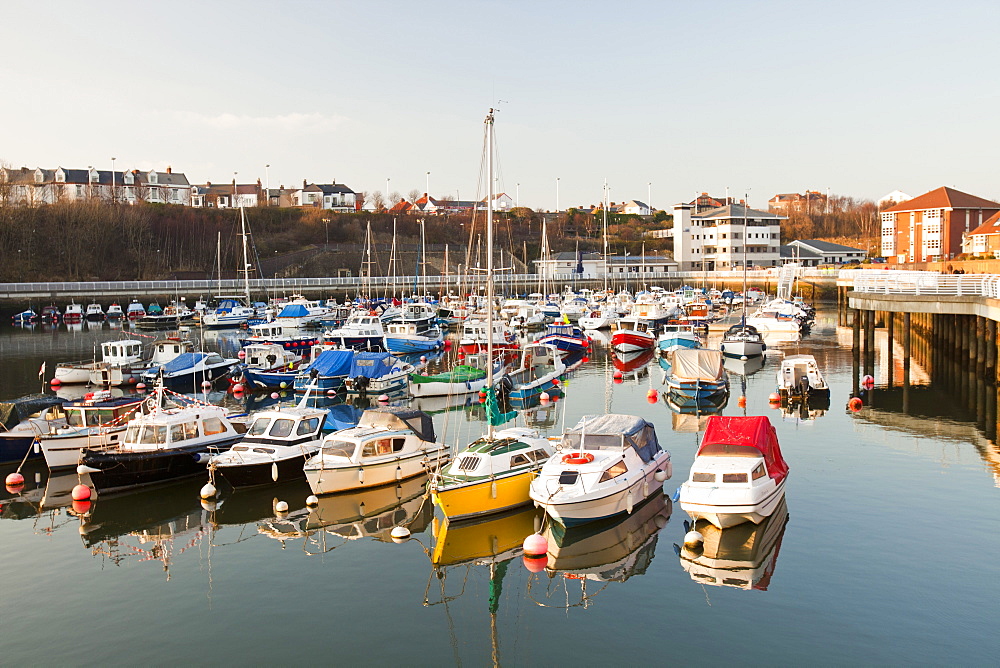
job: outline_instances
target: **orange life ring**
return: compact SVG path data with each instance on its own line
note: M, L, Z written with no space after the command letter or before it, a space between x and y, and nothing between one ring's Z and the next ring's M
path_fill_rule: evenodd
M592 462L594 458L593 454L586 452L572 452L562 456L562 462L568 464L586 464Z

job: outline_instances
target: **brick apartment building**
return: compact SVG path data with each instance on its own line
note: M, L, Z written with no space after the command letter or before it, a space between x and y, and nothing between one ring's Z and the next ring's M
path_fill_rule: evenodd
M962 253L963 237L981 226L992 216L1000 211L999 203L947 187L941 187L886 209L881 214L881 254L891 263L924 262L951 259Z

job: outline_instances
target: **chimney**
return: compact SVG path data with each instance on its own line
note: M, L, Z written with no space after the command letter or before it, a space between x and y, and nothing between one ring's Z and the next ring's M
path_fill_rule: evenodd
M303 186L302 184L303 190L307 185L306 179L303 179Z
M172 174L172 167L168 165L166 169L166 173L168 174Z
M212 187L212 183L210 181L206 182L206 188L210 188Z

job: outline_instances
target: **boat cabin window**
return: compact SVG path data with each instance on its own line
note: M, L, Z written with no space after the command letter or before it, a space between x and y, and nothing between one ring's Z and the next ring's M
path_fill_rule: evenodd
M524 454L516 454L511 457L510 462L511 467L521 466L530 463L529 457Z
M68 426L79 427L85 426L84 425L83 411L80 409L70 408L66 410L66 418Z
M558 481L560 485L572 485L576 483L579 477L578 471L574 470L566 470L561 472L559 476Z
M549 459L549 453L542 449L537 449L527 453L528 456L536 461L543 461Z
M146 425L141 427L142 431L137 443L146 444L166 444L167 429L166 425Z
M99 411L95 409L85 411L86 421L87 426L96 426L100 425L101 421Z
M258 436L266 433L268 427L272 419L264 417L256 419L251 426L248 432L248 436Z
M272 448L257 447L253 448L253 452L263 454L272 454L276 451Z
M604 482L615 478L627 472L628 471L627 466L624 461L620 461L603 472L599 482Z
M362 454L365 457L385 455L401 451L405 442L405 438L386 438L370 441L365 444Z
M205 418L203 421L203 432L206 436L224 433L226 429L220 418Z
M691 474L692 482L713 483L716 481L716 477L714 473L695 472Z
M724 473L722 477L723 479L723 483L748 483L748 473Z
M288 419L276 419L268 433L270 436L277 437L286 437L290 435L294 424L294 420Z
M308 435L316 432L319 427L319 420L318 416L313 418L305 419L300 422L296 430L296 435Z
M766 474L765 468L763 462L761 462L754 469L752 473L752 479L756 480L765 476Z
M337 456L350 458L354 455L357 445L354 443L336 440L328 440L324 445L322 450L325 455Z
M241 452L249 450L250 449L246 446L239 445L233 447L232 450L235 451Z

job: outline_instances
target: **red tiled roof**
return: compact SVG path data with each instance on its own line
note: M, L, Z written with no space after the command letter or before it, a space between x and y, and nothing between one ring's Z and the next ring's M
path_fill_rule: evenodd
M1000 211L999 211L983 222L984 223L969 233L971 235L978 235L995 234L1000 233Z
M897 212L944 208L959 209L978 209L982 208L995 209L1000 209L999 203L943 186L912 199L895 205L885 210L885 212Z
M404 213L409 211L414 206L405 200L401 200L389 209L389 213Z

